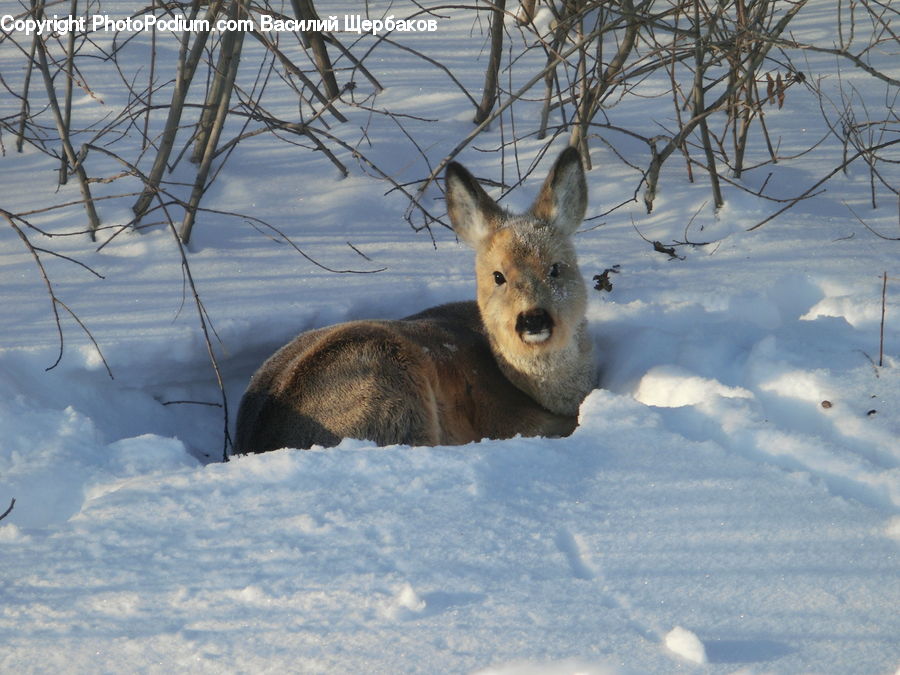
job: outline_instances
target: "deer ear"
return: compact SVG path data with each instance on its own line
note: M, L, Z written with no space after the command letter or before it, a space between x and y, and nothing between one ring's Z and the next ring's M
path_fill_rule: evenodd
M473 247L478 247L485 238L496 230L499 225L502 211L496 203L484 190L471 173L458 163L454 162L447 165L445 176L447 208L449 217L454 230L459 237Z
M549 173L531 210L533 215L566 234L572 234L582 222L587 208L587 187L580 155L574 147L568 147L560 154Z

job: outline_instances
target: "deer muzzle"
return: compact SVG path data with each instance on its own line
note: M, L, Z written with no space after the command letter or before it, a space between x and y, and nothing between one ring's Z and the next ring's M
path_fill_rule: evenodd
M516 330L521 340L530 344L535 344L544 342L550 338L554 327L554 323L552 318L546 310L539 308L520 313L517 317L516 324Z

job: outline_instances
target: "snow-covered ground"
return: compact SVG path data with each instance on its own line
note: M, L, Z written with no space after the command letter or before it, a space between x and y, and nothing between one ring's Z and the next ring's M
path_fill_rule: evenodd
M868 172L854 165L819 194L754 232L745 231L779 207L726 187L727 206L714 213L704 177L692 185L672 160L652 216L638 204L589 223L575 239L587 278L619 264L611 292L591 291L588 318L603 370L602 385L582 405L579 428L570 438L491 441L451 448L376 447L353 439L327 450L273 452L222 463L222 410L207 404L219 399L195 309L185 292L178 250L166 228L121 234L99 252L84 236L44 238L29 230L34 244L73 257L104 275L102 281L68 260L43 256L56 292L93 333L115 380L76 323L63 313L65 351L57 368L58 337L41 275L14 230L0 222L0 513L14 496L16 506L0 527L0 672L353 672L866 674L893 675L900 667L900 280L898 242L879 239L853 215L889 236L898 236L896 196L880 193L880 209L870 208ZM206 213L199 218L189 256L192 273L213 326L233 420L242 389L262 359L300 330L358 317L400 317L433 304L473 297L472 254L441 228L415 234L402 219L406 202L342 153L353 173L343 180L322 156L284 143L254 145L250 139L231 156L203 205L253 214L282 228L307 253L329 266L384 272L336 275L312 265L291 248L237 218ZM385 48L376 75L387 85L378 105L437 121L406 121L434 164L471 129L471 105L441 74L405 52ZM0 164L0 208L16 213L78 198L76 185L56 189L56 163L30 148L20 155L8 138ZM403 182L428 173L422 158L392 120L348 108L347 139L367 124L371 155ZM435 35L415 37L476 91L483 67L483 37L463 15L448 13ZM746 174L744 181L796 195L841 162L840 146L828 141L813 155ZM590 217L631 196L637 176L599 143L592 152ZM767 121L786 146L821 133L817 102L798 93L792 107L769 110ZM35 224L57 233L77 229L84 213L75 206L32 218ZM460 159L480 176L499 179L499 156L468 149ZM827 34L830 2L813 2L797 26ZM526 207L550 159L503 204ZM687 237L710 245L679 247L674 261L643 240L680 241ZM130 199L101 203L104 223L125 222ZM112 76L92 82L109 107L124 99ZM877 366L884 272L889 276L882 366ZM860 71L841 72L842 82L879 91ZM836 61L822 56L809 67L835 79ZM7 81L22 57L6 50L1 63ZM524 140L519 149L526 164L541 145ZM882 168L896 187L900 174L896 165Z

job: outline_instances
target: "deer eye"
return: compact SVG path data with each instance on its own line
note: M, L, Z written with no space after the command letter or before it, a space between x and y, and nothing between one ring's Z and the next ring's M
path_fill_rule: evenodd
M557 278L560 272L558 263L553 263L549 270L549 276L553 278Z
M505 284L506 280L503 274L498 271L494 271L493 275L495 283L499 286Z

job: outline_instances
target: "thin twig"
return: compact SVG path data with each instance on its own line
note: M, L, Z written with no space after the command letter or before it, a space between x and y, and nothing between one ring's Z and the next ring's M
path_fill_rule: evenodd
M881 311L880 332L879 355L879 367L883 367L884 341L884 329L885 323L886 303L887 273L885 270L883 274L882 298Z
M15 223L16 219L25 222L21 217L0 208L0 214L16 232L31 254L38 268L51 301L51 306L57 331L59 343L59 349L57 357L53 364L46 368L47 371L52 370L61 362L64 350L64 338L58 306L63 307L74 319L86 334L94 346L111 379L113 379L113 374L98 344L90 331L75 313L57 297L42 261L38 249L32 244L23 230Z
M100 221L94 205L84 168L79 163L74 149L71 143L68 129L58 103L47 59L46 47L43 40L38 40L37 47L38 63L45 85L47 95L66 158L75 172L83 199L91 231L91 239L95 239L94 232L100 227Z
M0 521L7 517L12 511L16 502L15 498L12 498L9 506L0 516Z
M792 200L785 206L753 226L747 229L747 231L752 231L757 229L764 225L791 208L797 203L805 198L819 187L825 183L836 174L843 170L854 161L868 152L873 152L900 143L900 139L895 139L857 152L852 156L847 159L806 190L798 197Z

